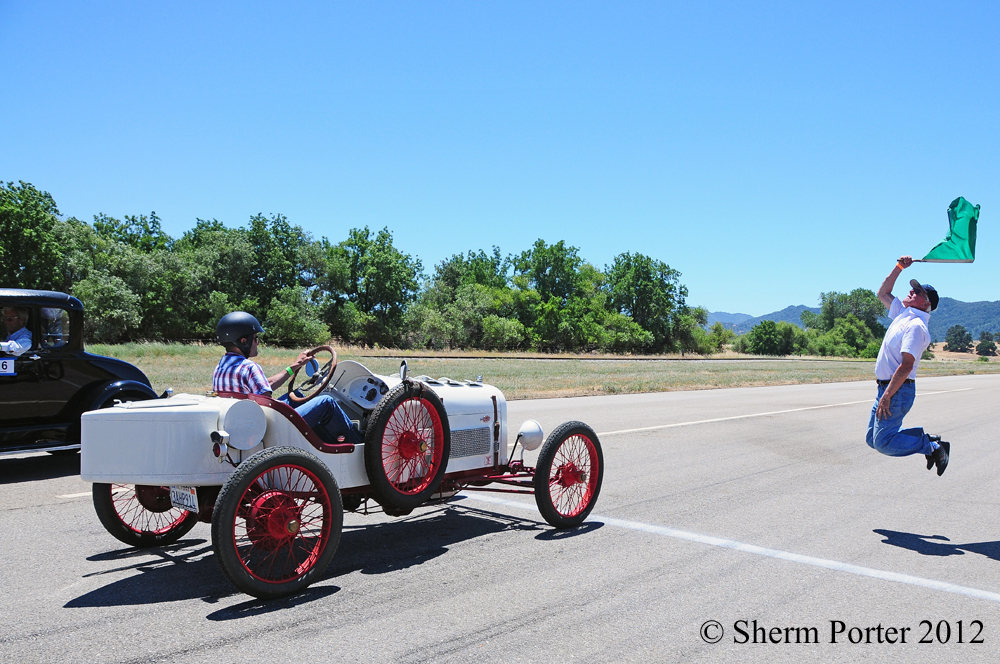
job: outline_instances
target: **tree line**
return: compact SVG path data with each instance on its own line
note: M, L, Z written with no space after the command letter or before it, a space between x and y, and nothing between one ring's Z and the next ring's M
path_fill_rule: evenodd
M761 355L810 355L852 357L873 359L877 357L886 329L886 310L874 292L868 289L856 289L848 293L830 292L820 294L820 313L805 311L801 314L802 327L786 322L762 321L745 334L735 339L732 347L739 352ZM996 341L1000 341L1000 333L995 335L987 331L981 331L978 343L974 343L972 335L961 325L953 325L947 331L943 350L976 354L982 357L998 355ZM934 355L929 351L925 351L924 360Z
M830 292L820 293L820 313L805 311L801 314L802 328L786 321L763 321L735 340L734 349L740 352L761 355L809 355L872 358L877 357L881 342L887 328L884 324L886 310L874 291L859 288L848 293Z
M706 331L707 310L689 306L680 273L659 259L625 251L601 270L582 258L577 247L537 240L528 251L503 255L498 247L452 255L425 274L421 260L396 247L389 229L351 228L340 242L315 238L280 214L252 216L244 227L230 228L217 220L199 220L178 239L164 233L156 212L117 218L98 213L90 223L61 215L52 195L23 182L0 184L0 287L60 290L77 296L87 308L85 336L90 340L111 343L127 341L213 339L217 320L228 311L245 310L260 319L271 343L318 344L333 338L354 344L386 347L607 352L624 353L717 352L736 335L719 324Z

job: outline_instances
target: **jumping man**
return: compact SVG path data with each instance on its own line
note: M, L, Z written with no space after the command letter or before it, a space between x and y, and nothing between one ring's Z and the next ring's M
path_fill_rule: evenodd
M938 476L943 474L949 463L950 443L940 440L940 436L925 434L921 427L901 430L902 420L912 406L915 395L915 378L920 358L930 342L928 327L930 312L936 308L939 300L937 291L928 284L921 284L915 279L910 281L911 291L902 301L890 293L899 274L913 263L911 256L902 256L880 287L878 297L887 308L892 322L885 335L876 362L875 370L878 387L878 396L871 413L866 440L870 447L889 456L905 456L920 453L926 456L928 470L936 466Z

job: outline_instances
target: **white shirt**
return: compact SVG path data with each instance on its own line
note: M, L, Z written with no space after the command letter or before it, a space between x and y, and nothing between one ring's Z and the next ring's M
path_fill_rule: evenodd
M10 334L7 341L0 342L0 350L13 355L20 355L29 350L32 344L32 337L31 333L25 326Z
M908 378L915 379L918 366L923 352L930 345L930 337L927 325L929 321L929 313L912 307L903 307L901 300L896 296L889 309L888 316L893 319L884 337L876 362L875 371L877 380L890 380L902 361L902 353L906 352L914 357L914 363Z

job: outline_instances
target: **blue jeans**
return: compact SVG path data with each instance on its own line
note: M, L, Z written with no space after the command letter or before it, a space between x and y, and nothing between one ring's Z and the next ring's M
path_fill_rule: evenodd
M915 383L904 383L892 397L890 403L891 415L886 419L878 419L876 412L880 400L888 385L878 385L878 396L872 408L866 439L868 445L880 453L890 456L898 457L918 454L931 455L938 445L931 442L921 427L901 430L902 420L912 407L915 396Z
M344 443L361 444L360 434L353 427L351 422L337 402L330 395L320 395L294 408L313 431L328 443L338 443L338 436L344 436ZM277 399L282 402L289 403L287 393Z

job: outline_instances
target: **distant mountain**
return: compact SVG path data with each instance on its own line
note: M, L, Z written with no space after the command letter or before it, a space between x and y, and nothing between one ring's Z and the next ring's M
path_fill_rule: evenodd
M748 314L738 313L714 312L710 312L708 316L708 326L714 325L715 322L719 322L728 327L732 325L741 323L754 317Z
M970 332L974 340L978 341L980 333L985 330L994 334L1000 332L1000 301L985 301L968 303L945 297L940 300L938 308L931 314L929 328L932 340L943 342L948 329L954 325L961 325ZM797 305L787 307L779 311L757 317L751 317L745 314L731 314L723 312L711 312L708 317L709 325L717 321L722 322L724 326L741 334L747 332L762 320L785 321L802 326L800 316L806 310L819 314L820 308ZM888 326L887 319L882 322Z
M931 314L929 328L932 340L944 341L947 330L954 325L961 325L972 334L973 339L978 342L979 336L983 330L995 334L1000 331L1000 301L984 301L968 303L945 297L941 299L937 309Z
M776 312L757 317L753 317L743 314L730 314L723 312L710 312L708 319L708 325L712 324L717 320L726 327L740 334L747 332L760 322L764 320L771 320L776 322L785 321L803 327L800 319L802 312L807 310L818 314L820 309L816 307L808 307L804 305L793 305Z

